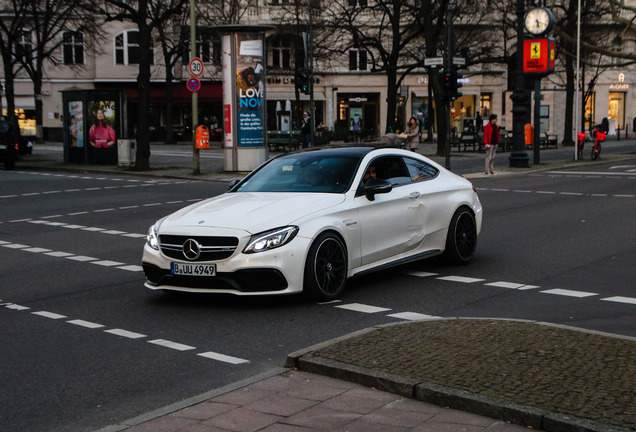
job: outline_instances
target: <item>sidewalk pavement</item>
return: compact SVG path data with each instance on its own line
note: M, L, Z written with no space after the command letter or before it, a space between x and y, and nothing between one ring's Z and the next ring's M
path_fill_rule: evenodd
M636 429L636 339L529 321L481 319L439 319L377 326L288 355L286 367L106 428L99 432L227 431L246 432L256 431L277 432L325 431L374 432L519 432L530 429L552 432L622 432Z
M553 432L615 432L636 431L636 339L531 321L455 318L398 323L374 327L290 354L281 368L104 428L100 432L224 431L247 432L337 431L392 432L519 432L528 428ZM86 170L86 166L72 166L50 158L34 159L27 164L31 168L69 170ZM163 167L145 175L193 177L186 167ZM204 178L222 180L225 175L217 170ZM98 171L104 167L89 167Z

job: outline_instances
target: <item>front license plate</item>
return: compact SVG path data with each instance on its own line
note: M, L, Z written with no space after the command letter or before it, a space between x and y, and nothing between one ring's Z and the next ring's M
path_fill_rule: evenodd
M175 275L198 276L216 276L216 264L193 264L171 263L171 273Z

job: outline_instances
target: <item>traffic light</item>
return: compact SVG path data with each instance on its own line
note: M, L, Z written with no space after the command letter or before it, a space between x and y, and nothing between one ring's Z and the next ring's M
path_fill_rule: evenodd
M295 80L295 86L297 90L301 93L309 95L310 93L310 71L306 69L296 71Z
M458 91L459 88L463 87L463 85L459 80L463 78L463 74L457 71L453 71L452 83L451 90L450 94L451 100L455 100L463 95L463 93Z
M448 72L446 72L443 77L443 85L446 93L450 94L451 93L452 85L452 77L453 79L452 73Z

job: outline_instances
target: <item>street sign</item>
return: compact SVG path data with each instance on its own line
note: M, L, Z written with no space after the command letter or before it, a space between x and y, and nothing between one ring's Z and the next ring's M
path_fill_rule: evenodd
M425 58L424 61L424 65L427 66L432 66L443 65L444 63L444 58L442 57L437 57L433 58Z
M203 63L201 59L197 57L195 57L190 61L189 68L190 72L193 76L198 77L203 74Z
M187 88L192 92L196 92L200 90L201 86L199 79L193 77L187 80Z
M463 66L467 63L466 62L465 58L461 57L454 57L453 60L453 64L456 65Z

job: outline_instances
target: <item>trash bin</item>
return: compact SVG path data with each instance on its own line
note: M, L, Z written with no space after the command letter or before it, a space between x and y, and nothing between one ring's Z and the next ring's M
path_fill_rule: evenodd
M121 167L131 167L135 163L136 149L136 143L134 139L118 139L117 143L118 159L118 165Z
M534 142L534 128L532 124L528 123L524 125L524 133L525 145L528 146L533 146Z

